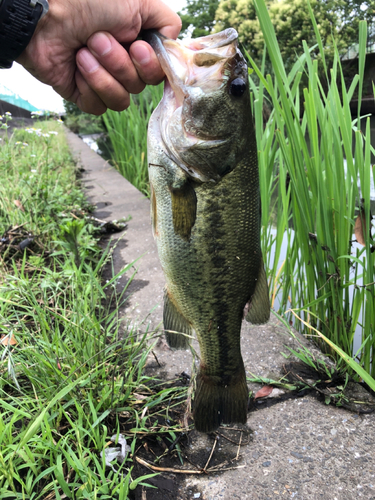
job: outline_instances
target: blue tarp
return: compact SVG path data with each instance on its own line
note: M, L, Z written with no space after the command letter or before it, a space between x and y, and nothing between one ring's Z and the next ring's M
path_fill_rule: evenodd
M31 112L35 112L39 111L38 109L27 101L21 98L19 95L15 94L10 90L6 87L0 84L0 100L3 101L7 102L16 106L23 109L27 110Z

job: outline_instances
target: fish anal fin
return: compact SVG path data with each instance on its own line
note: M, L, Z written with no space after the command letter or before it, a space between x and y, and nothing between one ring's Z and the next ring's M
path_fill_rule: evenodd
M197 204L197 199L196 194L191 182L187 181L181 187L171 187L172 211L173 225L175 233L185 240L190 240L191 232L196 220Z
M246 423L247 419L248 395L248 388L246 382L246 376L243 364L236 373L224 382L221 377L205 375L202 371L197 374L197 387L194 402L194 423L196 430L203 432L211 432L217 429L221 423Z
M262 258L259 272L256 286L254 292L247 305L247 312L245 316L246 321L250 322L254 324L261 324L265 323L269 320L270 316L270 311L269 290L264 265Z
M174 349L186 349L189 345L189 338L185 335L192 335L193 331L191 326L177 308L167 291L165 289L164 298L163 320L166 339L170 347Z

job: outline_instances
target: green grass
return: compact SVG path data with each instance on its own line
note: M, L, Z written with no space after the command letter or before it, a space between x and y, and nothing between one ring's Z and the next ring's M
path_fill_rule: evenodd
M109 139L113 152L112 157L112 161L115 166L124 177L142 192L148 196L149 194L148 171L147 156L147 126L150 116L160 100L162 96L163 84L156 87L148 86L145 91L136 96L132 96L130 106L128 109L120 113L109 110L103 116Z
M118 316L118 310L126 299L126 287L120 291L118 285L119 275L102 284L101 272L110 254L97 248L95 229L88 215L89 209L77 181L75 167L70 157L63 132L58 123L37 123L41 130L30 133L19 129L11 136L3 136L0 149L0 166L2 173L0 192L0 410L0 497L16 499L80 498L105 499L127 499L129 492L140 483L147 484L147 477L134 477L132 461L141 433L175 435L181 427L173 422L173 409L186 399L186 388L177 388L173 382L163 384L145 375L144 369L147 358L157 338L151 331L141 335L127 327ZM132 449L125 462L115 465L115 470L106 467L102 452L110 444L110 436L123 433ZM166 425L166 413L172 423Z

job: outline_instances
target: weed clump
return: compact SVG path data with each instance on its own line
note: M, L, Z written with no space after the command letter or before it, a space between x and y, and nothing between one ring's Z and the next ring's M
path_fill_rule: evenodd
M20 499L79 498L125 499L138 484L147 484L147 477L133 475L133 463L139 432L143 435L174 435L181 430L179 411L172 409L180 406L186 398L186 387L160 383L145 375L144 369L148 355L156 340L151 332L139 333L128 328L118 316L118 309L126 299L127 285L119 293L116 285L120 276L115 276L106 283L102 283L101 272L110 255L98 246L98 236L105 230L113 231L124 228L125 223L106 225L93 218L77 179L76 167L70 156L63 131L57 122L38 123L38 128L22 129L3 135L0 148L0 164L2 175L0 190L0 497ZM109 445L111 435L124 434L130 450L119 467L107 467L104 451ZM131 264L119 273L126 272Z

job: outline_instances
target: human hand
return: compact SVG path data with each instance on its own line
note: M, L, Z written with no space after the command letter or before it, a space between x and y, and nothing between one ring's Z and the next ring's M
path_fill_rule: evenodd
M176 38L181 28L180 18L160 0L74 0L49 0L49 12L38 24L35 32L29 44L17 61L39 80L50 85L64 98L77 104L80 109L86 112L99 115L105 112L107 108L120 111L129 107L129 93L140 93L147 84L158 84L162 79L164 74L153 50L145 41L135 41L141 29L156 29L167 37Z

